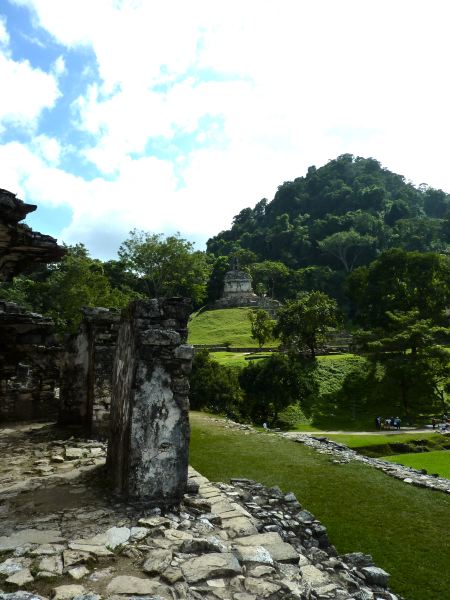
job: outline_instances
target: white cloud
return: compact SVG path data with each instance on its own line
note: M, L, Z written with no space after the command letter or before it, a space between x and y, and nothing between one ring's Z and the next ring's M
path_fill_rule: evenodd
M35 22L72 51L86 45L95 52L100 79L91 74L91 86L74 102L71 126L92 134L93 144L79 149L80 155L110 177L88 181L59 169L62 142L41 134L29 148L14 146L6 158L8 177L28 194L30 200L69 205L75 213L72 224L63 232L69 242L93 238L107 220L109 228L122 233L135 226L155 231L179 229L185 234L207 237L228 226L234 213L266 196L271 198L281 181L304 174L308 164L320 165L344 152L374 157L411 179L450 189L450 177L446 163L450 124L448 113L450 85L445 75L450 46L446 3L435 0L426 4L418 0L360 0L300 2L296 0L230 0L225 4L203 0L158 2L147 0L13 0L34 10ZM11 99L0 96L0 119L33 124L44 107L52 107L59 92L54 78L23 63L15 63L5 55L0 56L0 81L13 82ZM150 142L161 141L172 148L172 160L142 156ZM69 76L62 54L53 65L54 74ZM185 135L192 137L200 146L176 146Z
M8 46L10 38L6 28L6 18L0 15L0 46Z
M0 96L0 129L9 123L32 129L36 126L38 119L43 109L53 107L60 94L57 84L53 76L33 67L26 60L18 62L13 60L6 54L0 51L0 78L2 89Z
M38 156L44 161L50 165L55 166L59 165L62 150L59 141L56 139L43 134L33 137L32 146Z
M56 76L60 76L66 73L66 66L64 58L61 54L55 61L53 65L53 72L54 72Z

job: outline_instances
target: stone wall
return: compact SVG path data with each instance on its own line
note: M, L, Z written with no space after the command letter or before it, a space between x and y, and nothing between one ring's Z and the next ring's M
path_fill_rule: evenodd
M78 332L67 340L61 375L60 408L59 420L61 424L79 424L89 427L92 435L98 437L107 437L109 428L109 417L111 397L112 374L120 317L120 312L116 309L98 308L82 308L83 318Z
M179 298L134 301L123 312L114 367L110 438L107 461L108 471L115 493L125 497L139 499L159 505L169 505L178 504L186 490L187 478L189 434L188 409L188 377L191 367L193 348L184 344L187 338L187 320L191 309L190 300Z
M0 420L54 419L57 414L57 405L55 387L59 374L60 346L53 333L54 325L51 320L30 312L14 303L0 302ZM54 238L34 231L24 224L20 223L28 214L36 209L35 205L26 204L9 191L0 188L0 283L9 281L16 275L27 270L31 270L36 264L59 261L65 253L65 249L58 246Z
M26 204L9 191L0 188L0 281L9 281L17 274L29 269L38 263L55 262L60 260L65 253L64 248L58 246L54 238L34 231L26 225L18 222L25 218L27 214L36 210L36 205Z
M61 348L57 339L53 332L54 325L52 320L35 313L31 313L14 303L0 301L0 420L54 419L57 415L58 405L55 390L59 376L60 356Z

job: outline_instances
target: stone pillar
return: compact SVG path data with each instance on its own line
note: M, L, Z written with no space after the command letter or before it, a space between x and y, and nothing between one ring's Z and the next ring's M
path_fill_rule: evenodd
M111 391L112 374L120 317L118 309L95 308L82 308L83 319L76 335L70 337L67 343L61 377L60 404L60 415L59 420L61 424L76 424L85 425L90 428L91 434L97 437L107 437L109 429L109 418Z
M190 301L182 298L170 298L133 302L123 311L113 375L113 389L110 420L110 442L108 447L107 466L114 492L126 498L142 500L154 505L171 506L180 502L186 490L187 480L189 436L188 408L188 378L191 368L193 348L184 344L187 338L187 321L191 308Z

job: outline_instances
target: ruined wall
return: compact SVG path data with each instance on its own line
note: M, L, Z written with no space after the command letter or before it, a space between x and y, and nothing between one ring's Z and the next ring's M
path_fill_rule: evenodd
M54 323L38 314L28 311L14 303L0 302L0 420L55 419L58 411L55 389L59 374L60 348L57 338L53 335ZM32 269L38 263L54 262L60 260L65 253L65 249L58 246L54 238L34 231L24 224L20 223L28 214L36 209L35 205L26 204L9 191L0 188L0 282L10 281L14 276L24 271Z
M257 309L265 309L274 317L281 304L277 301L269 298L257 296L253 291L252 286L252 280L249 274L236 268L229 271L225 274L224 281L224 287L222 297L214 303L213 308L228 308L245 307Z
M188 409L188 375L190 371L193 353L192 347L184 344L187 338L187 319L192 307L187 299L172 298L133 302L123 312L114 367L111 412L110 442L108 448L107 467L115 492L125 497L140 499L160 505L178 504L185 492L187 480L189 434Z
M113 365L116 348L120 314L117 309L98 308L82 308L83 318L78 332L67 340L61 375L60 408L60 416L59 420L61 424L80 424L89 427L92 435L99 437L107 437L109 426L109 415L110 409Z
M0 301L0 420L56 419L58 411L58 402L55 391L59 375L61 346L53 332L53 321L35 313L31 313L14 303Z
M31 268L36 264L60 261L65 253L64 248L58 246L54 238L34 231L26 225L18 222L25 218L27 214L36 210L36 205L26 204L9 191L0 188L0 281L9 281L14 276Z

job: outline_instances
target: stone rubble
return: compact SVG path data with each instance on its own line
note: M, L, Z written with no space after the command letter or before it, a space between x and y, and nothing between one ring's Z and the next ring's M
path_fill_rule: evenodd
M322 454L326 454L331 456L336 464L342 464L353 460L362 463L380 470L388 475L401 480L408 484L440 491L450 494L450 480L436 475L427 474L424 469L420 470L375 458L368 457L360 454L342 444L332 441L325 437L291 432L280 434L286 438L295 442L302 443Z
M373 564L371 557L359 552L339 557L328 539L325 527L301 506L294 495L244 479L235 479L229 484L214 484L191 469L189 473L188 492L178 508L162 510L142 503L126 504L115 499L104 486L105 476L103 465L106 447L97 441L57 439L57 432L42 427L34 430L0 430L0 450L4 450L5 465L15 461L10 483L24 482L23 493L0 486L0 600L38 600L51 597L57 600L122 600L139 596L154 600L332 600L398 600L399 596L388 590L388 574ZM37 475L33 462L49 460L53 454L64 457L66 449L82 449L82 457L54 464L56 469L65 464L70 468L61 476L52 472ZM90 454L93 448L98 449L93 459ZM93 460L97 461L95 465L82 466Z

